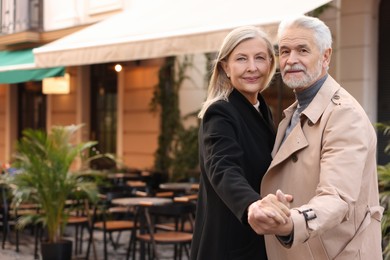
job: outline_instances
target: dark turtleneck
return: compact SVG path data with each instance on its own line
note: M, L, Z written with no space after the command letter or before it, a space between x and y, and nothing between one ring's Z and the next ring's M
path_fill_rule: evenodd
M288 136L291 131L297 124L300 120L300 115L304 110L311 102L320 89L327 78L328 74L327 74L321 78L317 81L311 86L304 90L299 92L295 92L296 100L297 98L298 104L296 110L295 110L289 125L287 129L286 128L285 138Z

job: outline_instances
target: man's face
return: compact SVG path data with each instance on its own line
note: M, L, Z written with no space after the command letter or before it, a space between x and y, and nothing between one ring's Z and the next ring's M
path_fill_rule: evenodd
M281 73L284 83L291 88L300 91L310 86L320 78L326 74L330 58L331 49L328 49L321 53L315 41L314 34L311 30L293 27L285 30L281 36L279 42L279 60Z

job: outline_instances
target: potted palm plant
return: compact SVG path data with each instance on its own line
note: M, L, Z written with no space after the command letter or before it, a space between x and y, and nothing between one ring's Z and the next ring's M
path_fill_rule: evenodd
M23 132L23 136L17 144L14 158L13 167L18 169L18 173L8 180L13 188L13 203L17 205L25 201L38 205L40 210L36 213L19 218L18 223L19 227L23 228L26 224L33 223L38 223L42 225L47 233L47 239L41 245L42 259L65 259L64 256L71 260L72 245L70 240L64 242L63 235L63 231L67 221L68 215L66 203L70 197L81 196L92 201L96 200L98 196L97 188L94 182L89 178L85 178L81 171L72 171L76 159L80 158L81 166L86 160L88 151L96 142L73 143L74 133L80 129L81 125L71 125L67 126L54 126L49 134L41 130L36 130L28 129ZM55 255L47 255L53 245ZM57 247L67 246L69 249L62 250Z
M390 162L384 165L378 165L378 177L380 193L380 200L381 204L385 209L385 210L381 224L382 224L382 233L383 255L383 260L390 260ZM385 135L390 135L390 124L382 123L377 123L376 125L377 129ZM389 154L390 152L390 141L385 148L384 153Z
M378 173L380 192L380 200L381 204L385 209L385 210L381 224L382 226L382 237L383 259L386 260L390 260L390 163L378 166Z

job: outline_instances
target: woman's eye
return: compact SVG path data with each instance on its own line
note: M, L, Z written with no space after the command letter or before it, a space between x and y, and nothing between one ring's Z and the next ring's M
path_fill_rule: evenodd
M257 56L256 59L259 60L265 60L266 58L262 56Z
M237 60L240 61L245 61L247 59L244 57L238 57Z

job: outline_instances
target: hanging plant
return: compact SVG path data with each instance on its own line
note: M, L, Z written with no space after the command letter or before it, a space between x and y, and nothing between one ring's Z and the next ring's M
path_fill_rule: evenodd
M169 57L159 71L159 81L154 90L153 97L150 104L151 110L155 112L160 108L160 134L158 138L158 147L155 153L155 169L160 171L167 172L171 163L170 153L171 143L176 130L179 124L179 118L180 112L178 106L178 96L177 91L174 91L174 69L175 57Z
M155 154L155 161L154 166L156 170L168 173L171 180L175 180L178 178L177 174L172 173L174 169L178 169L177 163L179 160L179 164L183 165L186 163L182 160L183 156L179 154L183 147L188 147L187 143L183 145L183 138L186 134L187 131L195 131L191 128L190 130L186 130L183 126L180 115L179 102L179 91L183 81L190 78L186 75L186 71L192 64L192 60L186 55L180 64L174 57L167 58L165 63L161 68L159 72L159 83L156 85L150 105L151 110L155 112L160 110L160 134L158 138L158 147Z
M187 129L180 127L177 132L177 135L173 143L174 147L173 151L173 155L171 179L175 181L187 180L191 178L197 178L196 174L197 173L193 174L199 163L198 146L198 138L199 124L195 126L192 126ZM196 117L199 111L187 115L184 119L188 117Z

